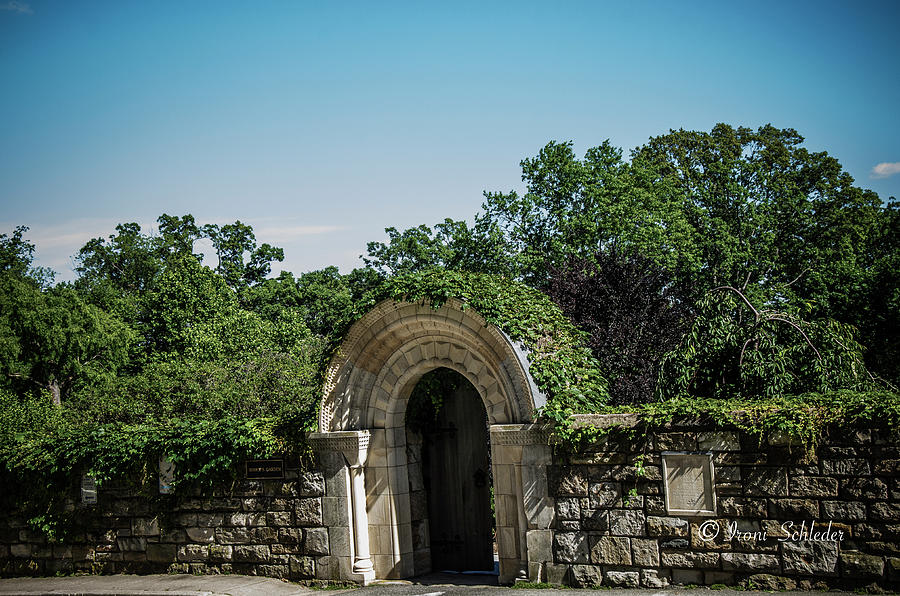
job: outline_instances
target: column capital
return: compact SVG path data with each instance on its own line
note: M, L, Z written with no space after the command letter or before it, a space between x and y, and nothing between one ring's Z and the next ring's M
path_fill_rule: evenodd
M309 433L307 437L309 443L313 450L319 452L339 452L343 454L351 468L365 465L368 453L368 449L371 436L369 430L352 430L350 431L321 432Z

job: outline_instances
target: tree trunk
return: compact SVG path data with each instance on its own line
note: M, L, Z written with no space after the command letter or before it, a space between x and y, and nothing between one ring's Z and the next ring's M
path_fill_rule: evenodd
M55 406L61 406L61 391L58 382L54 380L49 385L52 397L52 401Z

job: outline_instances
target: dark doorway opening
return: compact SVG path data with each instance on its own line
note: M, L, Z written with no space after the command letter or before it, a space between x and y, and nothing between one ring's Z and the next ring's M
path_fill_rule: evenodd
M427 516L427 520L417 520L427 524L429 567L433 572L464 572L496 573L489 436L486 410L477 389L463 376L449 369L440 368L425 375L413 391L407 411L408 435L415 435L408 444L420 445L421 494L418 510L419 517ZM411 469L411 496L414 500L412 475ZM421 543L427 541L420 530Z

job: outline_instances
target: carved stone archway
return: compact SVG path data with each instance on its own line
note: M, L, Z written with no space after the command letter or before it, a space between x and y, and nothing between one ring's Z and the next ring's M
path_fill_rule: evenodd
M429 571L430 562L416 557L413 551L406 445L405 412L408 400L418 380L429 371L443 366L461 373L473 384L484 402L490 426L498 546L501 583L527 577L529 530L548 530L553 518L552 503L547 495L546 469L550 456L545 430L531 423L534 411L546 401L530 377L524 352L499 329L455 299L435 309L428 303L382 302L352 326L327 369L319 420L320 432L311 434L312 445L319 451L326 474L326 496L322 503L329 532L331 557L317 566L318 576L328 579L349 579L367 583L373 579L408 577Z

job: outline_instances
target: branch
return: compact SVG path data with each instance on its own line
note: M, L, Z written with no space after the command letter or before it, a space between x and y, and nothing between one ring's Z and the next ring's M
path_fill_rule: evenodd
M760 316L759 312L750 302L742 292L735 288L731 286L720 286L713 289L712 291L723 290L729 290L735 292L747 305L753 312L758 322Z
M784 285L788 287L792 285L798 281L805 273L809 271L810 267L807 267L791 281Z
M781 321L787 323L796 329L803 337L806 341L809 346L813 349L816 354L819 361L822 361L823 359L820 353L813 344L807 335L802 329L802 328L795 323L787 319L776 316L769 316L768 319Z

